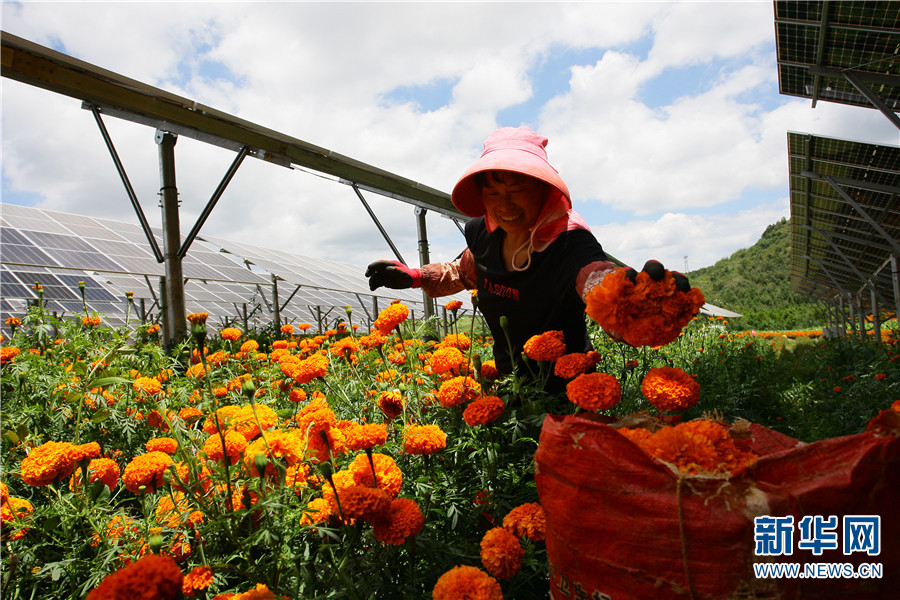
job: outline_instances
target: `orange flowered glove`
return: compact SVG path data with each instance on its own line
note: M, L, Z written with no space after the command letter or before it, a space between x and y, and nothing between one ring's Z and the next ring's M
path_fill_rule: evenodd
M640 273L629 267L617 270L605 276L601 283L588 293L586 299L586 312L615 339L623 341L633 346L662 346L676 339L685 325L697 314L705 299L699 289L691 287L686 277L679 273L668 271L657 261L648 261Z

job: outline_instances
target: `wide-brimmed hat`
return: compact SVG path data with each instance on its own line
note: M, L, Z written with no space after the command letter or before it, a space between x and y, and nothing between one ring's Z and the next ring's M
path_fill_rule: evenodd
M465 171L454 187L451 198L455 207L468 216L477 217L485 214L480 188L474 176L478 173L496 170L517 172L543 181L558 189L571 209L571 202L568 188L556 170L549 164L545 148L549 140L526 127L505 127L492 132L484 143L482 156Z

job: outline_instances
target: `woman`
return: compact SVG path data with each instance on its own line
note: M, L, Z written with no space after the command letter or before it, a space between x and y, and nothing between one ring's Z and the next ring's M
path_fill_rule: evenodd
M453 189L451 199L455 207L472 218L465 226L466 249L458 259L449 263L432 263L415 270L395 261L377 261L369 265L366 272L372 291L383 285L393 289L420 287L431 297L448 295L467 289L478 290L478 307L484 316L494 339L494 357L499 372L511 373L515 362L519 362L525 342L532 336L551 330L563 331L567 352L586 352L591 349L585 322L585 295L616 267L608 259L582 217L573 210L568 187L548 161L545 149L548 139L525 127L495 130L485 141L483 154L461 177ZM661 278L665 271L659 263L650 260L644 268L655 280ZM682 275L677 285L684 292L690 288ZM501 317L505 317L506 327L501 326Z

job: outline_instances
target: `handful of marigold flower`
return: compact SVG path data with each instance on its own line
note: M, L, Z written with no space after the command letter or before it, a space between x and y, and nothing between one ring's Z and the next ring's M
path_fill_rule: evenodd
M523 349L526 356L532 360L544 362L555 362L566 353L566 349L563 332L558 330L551 330L538 335L533 336L526 341Z
M642 428L621 428L617 430L652 456L675 467L679 472L690 475L706 475L731 477L741 475L757 458L756 454L738 448L727 427L719 422L703 419L698 419L669 427L665 427L654 433Z
M620 336L625 342L634 347L643 346L659 347L676 339L682 330L698 312L705 301L703 294L696 286L683 293L677 288L675 278L671 271L665 270L661 278L656 280L646 271L637 272L633 280L628 276L630 269L619 269L604 276L600 285L594 287L586 296L586 313L603 328Z

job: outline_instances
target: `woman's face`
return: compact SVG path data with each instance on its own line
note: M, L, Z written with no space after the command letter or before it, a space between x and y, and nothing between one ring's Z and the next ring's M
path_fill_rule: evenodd
M488 216L501 228L509 234L525 234L533 227L542 208L545 198L545 185L542 181L526 176L500 171L487 172L482 190L482 201Z

